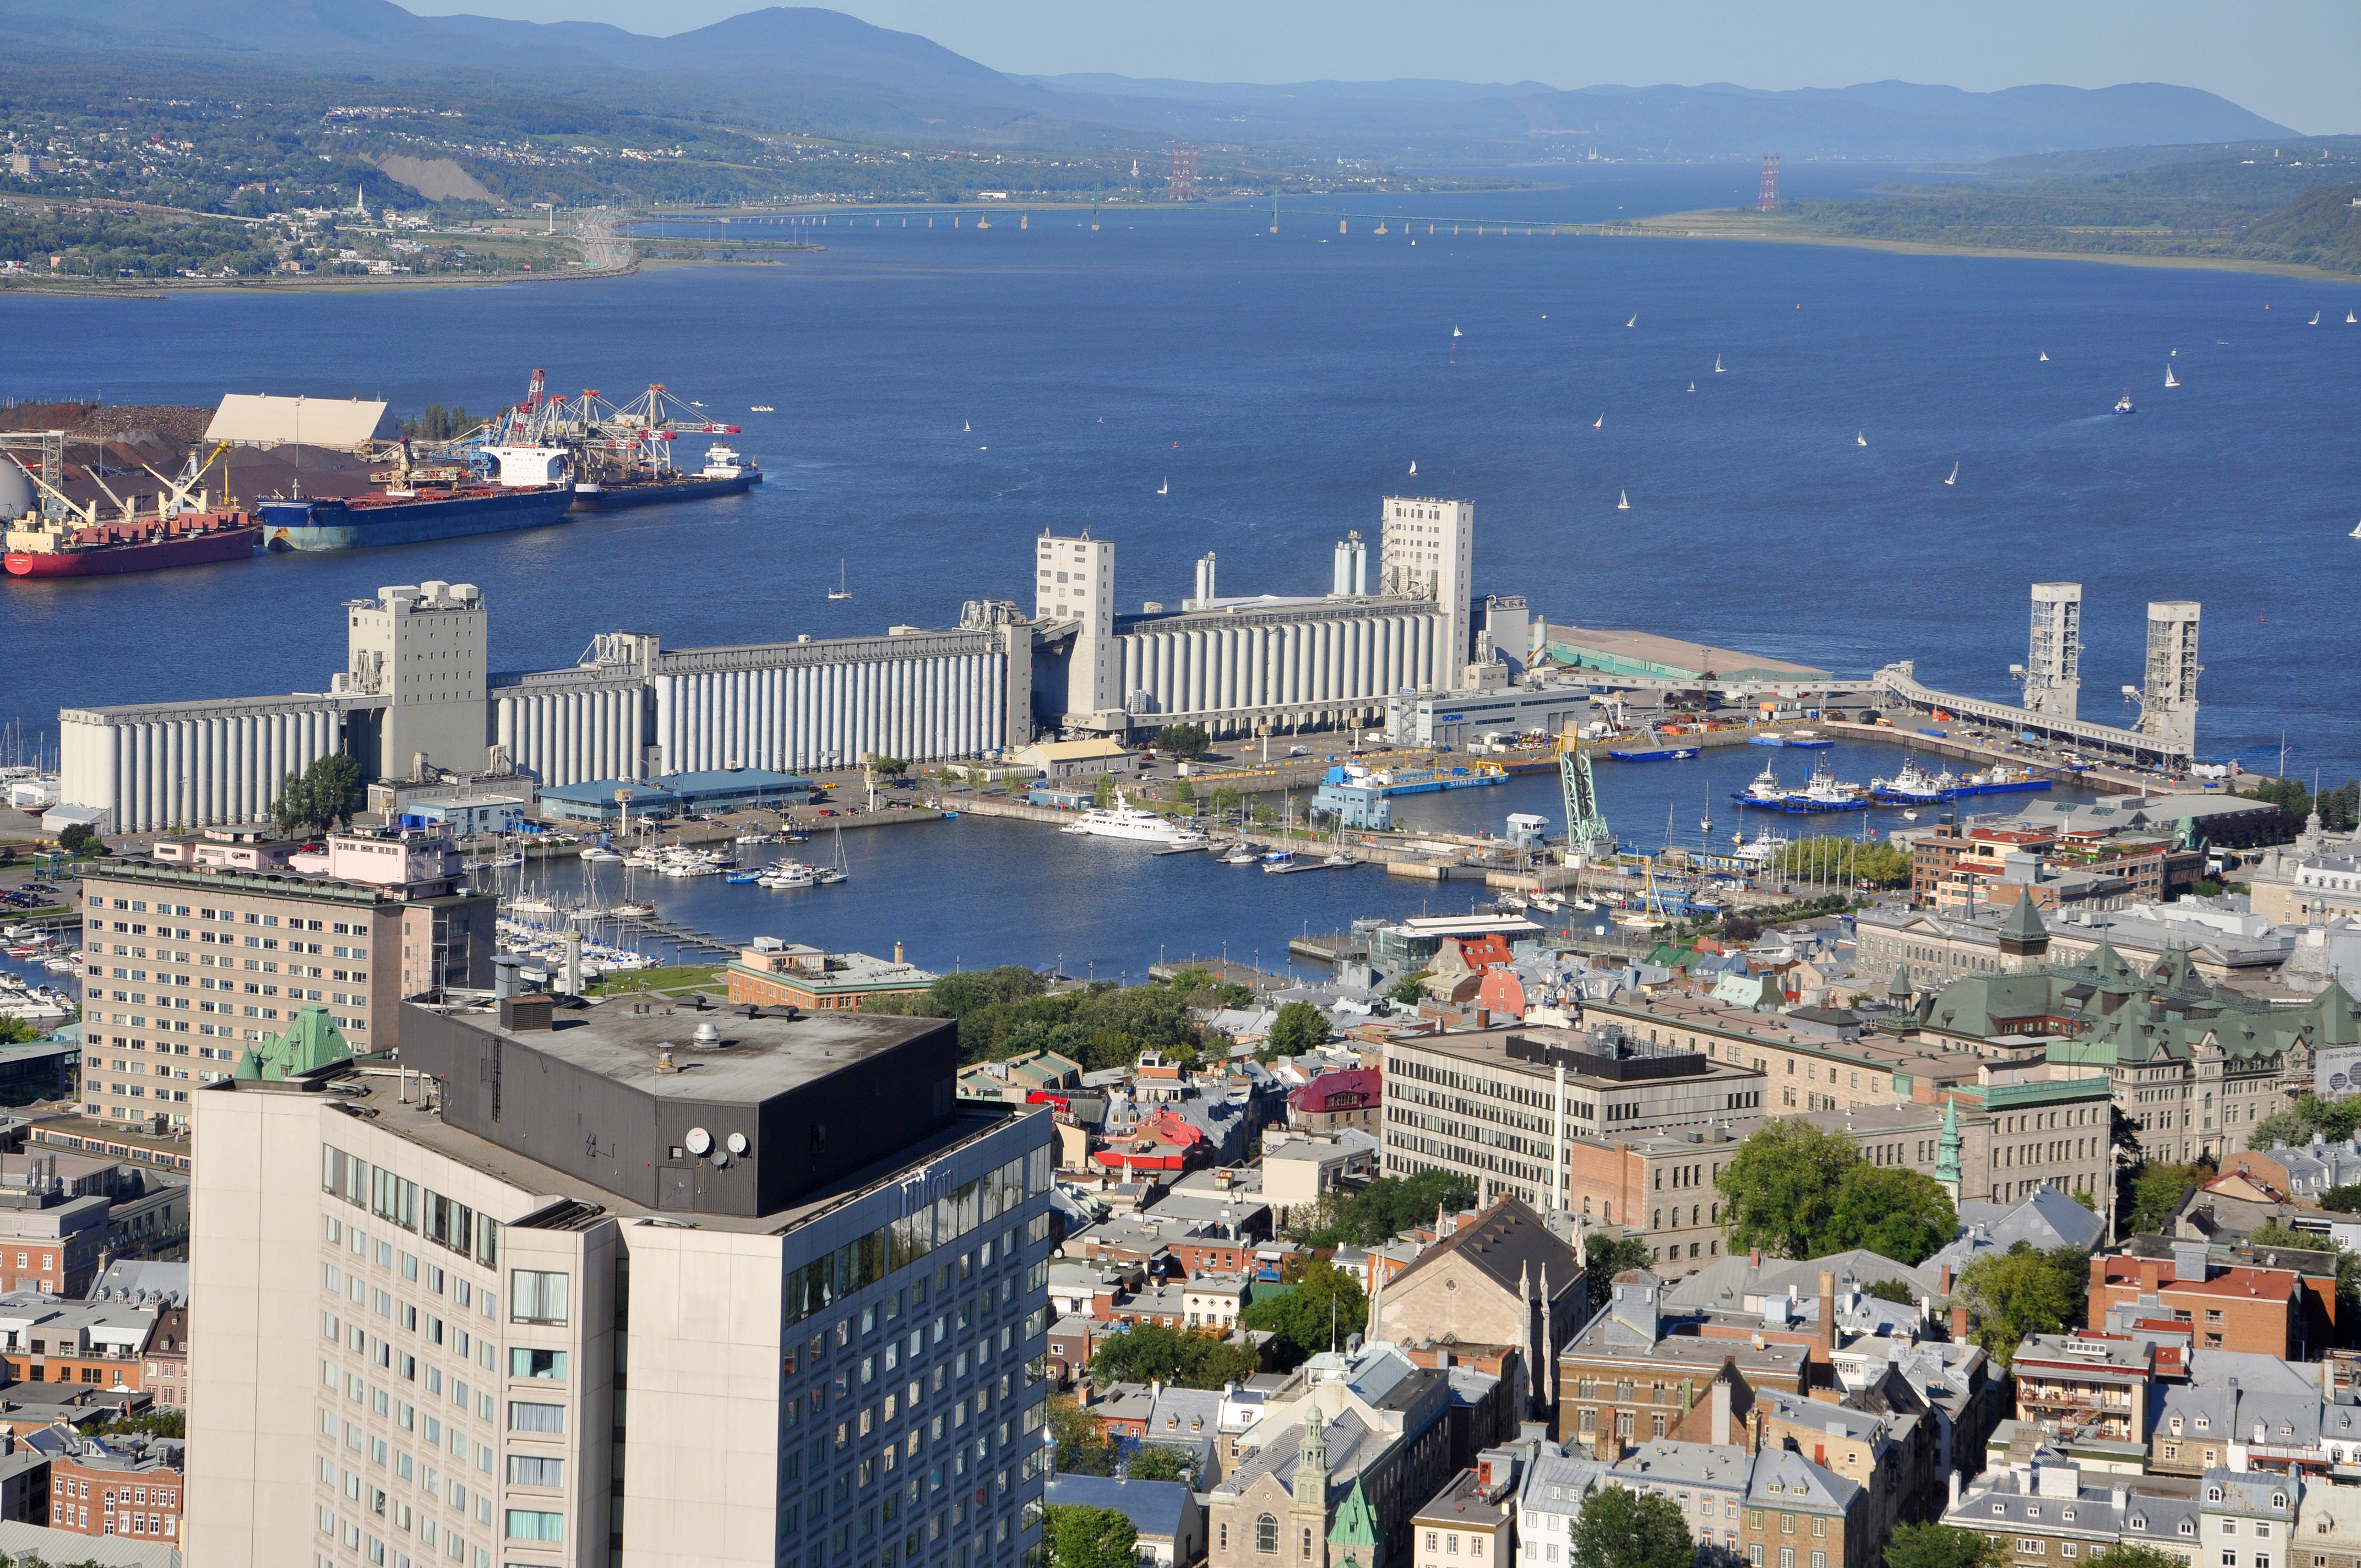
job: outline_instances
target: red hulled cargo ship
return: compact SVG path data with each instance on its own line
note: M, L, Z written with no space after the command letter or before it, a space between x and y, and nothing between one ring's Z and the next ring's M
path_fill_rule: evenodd
M187 510L171 517L72 527L59 520L27 518L7 529L5 569L7 574L30 578L130 573L249 558L262 543L262 527L251 514L241 510Z

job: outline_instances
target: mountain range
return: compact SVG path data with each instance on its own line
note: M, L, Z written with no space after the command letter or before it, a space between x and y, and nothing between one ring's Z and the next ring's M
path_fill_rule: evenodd
M234 57L243 71L382 81L461 77L542 93L622 93L646 108L854 138L1049 146L1187 139L1301 155L1348 154L1413 162L1510 163L1572 155L1686 159L1751 158L1773 149L1788 158L1961 162L2068 149L2235 141L2295 134L2206 91L2163 83L2131 83L2093 90L2033 84L1988 93L1896 82L1776 93L1720 84L1557 89L1537 82L1479 84L1433 81L1203 83L1104 75L1027 77L1000 72L925 38L817 7L767 7L665 38L591 22L533 23L473 16L420 16L387 0L0 0L0 48L25 57L104 54L116 62L163 66L186 56Z

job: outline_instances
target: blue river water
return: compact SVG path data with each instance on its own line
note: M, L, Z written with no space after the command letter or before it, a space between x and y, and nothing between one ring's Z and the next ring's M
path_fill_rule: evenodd
M2361 752L2361 677L2351 656L2361 496L2361 327L2344 325L2352 286L2258 274L1729 242L1529 236L1519 226L1731 204L1752 194L1751 170L1620 166L1550 170L1547 191L1301 203L1271 227L1267 209L1069 213L995 213L992 229L870 214L801 231L828 247L768 265L660 267L615 281L354 295L194 293L159 302L0 298L0 393L209 404L228 389L491 406L521 397L530 370L620 399L655 380L738 422L770 480L752 495L482 538L109 579L0 583L0 718L53 736L59 707L318 688L342 662L341 599L432 576L483 587L497 668L570 663L598 630L653 630L675 647L950 623L967 598L1026 598L1031 534L1085 527L1117 541L1120 600L1180 598L1195 555L1218 551L1224 591L1323 592L1335 538L1375 529L1380 495L1408 488L1475 499L1478 587L1525 593L1553 620L1654 630L1858 674L1906 656L1932 684L2003 698L2024 648L2028 582L2068 577L2086 584L2085 713L2117 716L2116 686L2139 681L2146 601L2203 601L2201 751L2257 765L2349 776ZM1134 971L1161 946L1256 943L1435 895L1366 871L1279 878L1184 861L1130 864L1094 844L970 821L861 836L875 873L801 897L873 946L900 926L924 959L1094 955ZM1751 750L1601 782L1618 825L1651 839L1748 777L1765 753ZM1808 163L1785 171L1790 193L1850 194L1895 171ZM1545 784L1520 783L1448 810L1553 809ZM1892 769L1899 756L1872 750L1839 766L1848 778ZM853 598L827 600L840 559ZM2128 387L2141 411L2107 413Z

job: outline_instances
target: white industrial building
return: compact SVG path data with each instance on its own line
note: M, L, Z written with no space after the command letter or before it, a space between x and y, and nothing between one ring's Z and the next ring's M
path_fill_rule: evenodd
M61 710L61 805L96 810L102 831L143 832L266 821L288 778L325 754L349 751L371 779L523 773L548 786L740 767L794 772L851 766L871 753L928 762L996 753L1032 741L1038 727L1117 735L1187 723L1229 737L1380 723L1402 696L1490 689L1522 668L1530 623L1521 596L1471 601L1472 506L1391 497L1383 503L1378 592L1371 593L1366 547L1356 532L1337 545L1330 595L1219 598L1210 554L1199 563L1199 592L1180 613L1115 614L1114 542L1045 534L1036 542L1033 618L1008 600L970 600L956 630L892 627L883 635L675 650L646 632L598 633L574 667L511 674L488 670L488 609L475 586L428 581L346 604L348 659L323 693Z

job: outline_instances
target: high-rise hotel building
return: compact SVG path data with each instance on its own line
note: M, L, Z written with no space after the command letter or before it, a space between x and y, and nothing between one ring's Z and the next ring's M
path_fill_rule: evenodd
M1038 1553L1052 1134L1047 1112L956 1102L954 1028L940 1020L624 1001L556 1011L534 997L403 1011L400 1076L335 1066L284 1081L222 1080L195 1091L188 1562L199 1568L1012 1568Z

